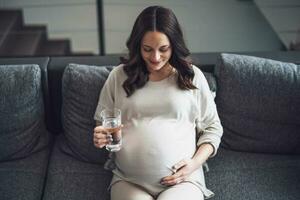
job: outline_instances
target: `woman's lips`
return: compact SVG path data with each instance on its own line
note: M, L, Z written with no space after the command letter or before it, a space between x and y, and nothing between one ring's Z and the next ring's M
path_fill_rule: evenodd
M160 62L154 62L150 61L151 64L156 65L160 64Z

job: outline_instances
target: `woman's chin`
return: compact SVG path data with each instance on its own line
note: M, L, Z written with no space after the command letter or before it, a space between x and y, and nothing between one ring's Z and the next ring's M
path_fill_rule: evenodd
M149 63L148 64L150 71L157 71L163 68L164 65L161 63L157 64Z

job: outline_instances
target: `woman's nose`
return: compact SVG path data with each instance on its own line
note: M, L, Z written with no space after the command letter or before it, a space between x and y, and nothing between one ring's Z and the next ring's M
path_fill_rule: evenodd
M152 55L151 56L151 60L154 61L159 61L160 59L160 55L159 51L154 51Z

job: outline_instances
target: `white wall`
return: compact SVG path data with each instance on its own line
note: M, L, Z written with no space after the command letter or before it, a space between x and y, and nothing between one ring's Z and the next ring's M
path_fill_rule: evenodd
M105 32L106 53L126 52L125 43L129 35L135 19L140 12L147 6L157 4L169 7L175 12L184 31L187 44L192 52L236 51L267 51L278 50L280 47L280 42L253 2L232 0L166 0L162 1L154 0L151 1L143 0L111 0L104 0L105 24L106 29Z
M104 4L105 39L106 53L122 53L126 52L125 44L137 15L147 6L152 5L162 5L171 8L176 14L184 32L187 44L192 52L238 51L267 51L278 50L281 44L278 38L272 31L272 30L253 1L225 0L117 0L103 0ZM19 7L24 9L25 22L29 24L47 24L50 38L62 38L69 37L72 41L72 46L74 51L91 51L95 53L99 52L97 28L97 21L96 0L0 0L0 6L7 7Z
M297 36L297 30L300 30L300 0L255 0L255 2L259 8L271 25L272 27L278 34L281 39L285 44L288 48L291 41L295 41Z
M79 52L83 51L97 53L99 52L98 31L96 0L26 0L1 0L1 6L7 8L22 8L23 10L24 20L25 24L38 24L47 25L48 33L48 37L51 39L61 39L67 38L71 40L72 50Z

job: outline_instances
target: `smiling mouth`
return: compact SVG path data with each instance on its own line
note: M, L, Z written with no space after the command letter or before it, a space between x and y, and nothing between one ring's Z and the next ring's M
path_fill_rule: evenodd
M151 64L156 65L160 64L160 62L152 62L150 61Z

